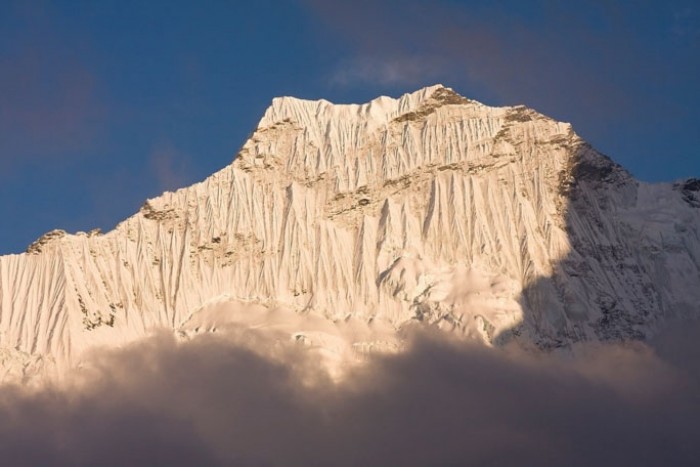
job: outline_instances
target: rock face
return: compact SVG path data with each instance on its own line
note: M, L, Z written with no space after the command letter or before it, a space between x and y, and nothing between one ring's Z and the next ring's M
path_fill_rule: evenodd
M523 106L494 108L469 100L442 86L432 86L396 99L381 97L361 106L286 98L276 98L231 164L200 183L147 201L140 211L109 232L71 235L55 230L34 243L25 254L0 257L0 348L7 374L20 374L43 364L73 365L90 346L121 344L147 334L152 328L165 327L185 335L211 328L252 306L335 323L359 323L366 329L396 329L418 320L495 343L513 339L531 341L541 347L559 347L579 340L644 338L669 317L698 316L700 300L700 199L698 181L653 185L641 183L578 137L569 124L557 122ZM219 307L222 302L242 307Z

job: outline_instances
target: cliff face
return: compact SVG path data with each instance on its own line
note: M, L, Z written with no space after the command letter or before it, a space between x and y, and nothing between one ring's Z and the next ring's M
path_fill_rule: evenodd
M147 201L140 211L106 234L50 232L32 245L26 254L0 257L0 364L12 375L34 370L43 363L74 364L88 347L129 342L156 328L169 328L183 335L210 330L227 321L250 322L251 315L267 326L283 322L294 338L327 346L329 334L360 350L380 344L405 324L419 320L495 343L517 338L550 348L580 340L644 338L670 316L697 316L700 302L700 212L694 181L663 185L645 185L581 140L567 123L556 122L523 106L494 108L464 98L441 86L432 86L396 99L381 97L361 106L285 98L276 98L232 164L198 184ZM363 329L359 334L325 329L352 325ZM302 330L313 321L314 333Z

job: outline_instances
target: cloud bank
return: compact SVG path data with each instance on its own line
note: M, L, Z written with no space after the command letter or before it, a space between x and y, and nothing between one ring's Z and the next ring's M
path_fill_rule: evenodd
M697 348L692 339L667 339L663 353L644 345L580 347L565 356L539 354L511 348L493 350L420 331L409 337L406 352L371 359L367 364L349 370L342 382L334 381L318 363L317 354L274 336L234 328L181 343L163 333L121 350L96 354L68 384L32 389L5 386L0 392L0 458L8 465L506 465L693 465L698 458L697 421L700 417L698 373L658 356L686 354L685 346Z

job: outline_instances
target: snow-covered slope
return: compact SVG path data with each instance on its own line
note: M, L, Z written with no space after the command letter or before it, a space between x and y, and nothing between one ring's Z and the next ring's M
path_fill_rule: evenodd
M246 312L260 325L281 324L297 340L363 350L394 345L393 333L408 323L421 320L493 343L519 338L547 348L580 340L639 338L651 334L667 317L700 313L700 181L655 185L642 184L579 138L569 124L557 122L523 106L495 108L464 98L443 86L432 86L396 99L381 97L363 105L342 105L284 97L274 99L257 128L230 165L200 183L147 201L139 212L106 234L50 232L29 247L27 254L0 257L0 368L15 376L57 363L59 368L78 362L83 351L95 345L117 345L147 334L152 328L167 327L183 335L212 330L228 321L247 322Z

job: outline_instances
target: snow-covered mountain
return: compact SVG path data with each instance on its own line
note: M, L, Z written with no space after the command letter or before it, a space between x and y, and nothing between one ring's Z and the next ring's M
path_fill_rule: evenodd
M442 86L431 86L395 99L383 96L363 105L343 105L285 97L275 99L232 163L200 183L147 201L139 212L106 234L50 232L31 245L25 254L0 257L0 367L7 379L75 364L91 346L124 344L163 326L185 336L233 323L275 328L304 343L335 352L367 353L373 349L396 346L396 331L417 320L497 344L514 338L548 348L583 340L641 338L652 334L667 318L700 315L700 180L654 185L639 182L576 135L569 124L557 122L526 107L490 107L465 98Z

